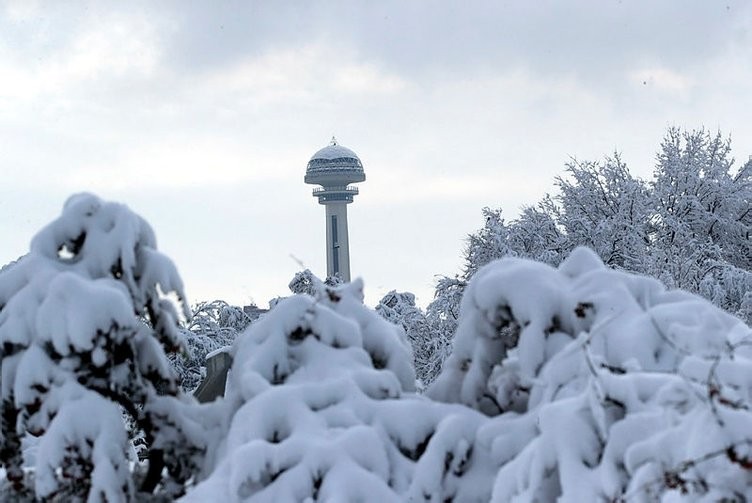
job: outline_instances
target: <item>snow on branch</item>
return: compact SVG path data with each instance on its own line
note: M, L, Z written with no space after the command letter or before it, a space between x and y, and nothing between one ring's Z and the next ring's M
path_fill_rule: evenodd
M578 248L557 268L523 259L505 258L480 267L464 291L453 353L425 395L415 395L404 332L361 305L360 282L283 300L236 342L226 406L228 430L209 477L186 496L186 501L309 501L326 500L459 502L556 501L650 501L674 498L743 500L752 496L752 330L742 322L693 294L669 290L656 280L610 269L590 249Z
M499 465L493 488L493 500L638 501L660 499L671 493L715 500L751 493L752 473L747 463L752 437L750 402L752 398L750 327L701 298L681 291L670 291L653 279L607 269L592 251L579 247L557 269L514 258L502 259L478 271L465 293L454 349L441 375L427 393L438 400L463 403L494 417L477 432L487 443Z
M172 261L157 251L155 235L147 222L123 205L106 202L90 194L79 194L66 201L61 216L42 229L33 239L29 253L0 272L0 367L3 375L0 393L0 462L18 495L25 492L21 463L21 438L28 434L39 438L34 493L38 498L79 499L90 501L127 501L135 491L129 467L128 441L121 410L142 429L152 450L149 475L141 489L151 492L163 479L162 470L166 468L166 479L179 487L191 477L207 441L190 429L193 418L178 390L175 375L165 355L184 346L176 323L182 317L190 317L182 282Z

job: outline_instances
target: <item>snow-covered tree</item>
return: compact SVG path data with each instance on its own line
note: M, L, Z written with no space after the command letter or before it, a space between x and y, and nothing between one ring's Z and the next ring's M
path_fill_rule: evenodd
M18 495L25 492L20 446L23 435L39 437L32 493L39 499L126 502L134 493L128 458L128 440L121 412L125 411L145 434L150 450L148 469L140 489L151 493L159 483L164 494L178 494L197 467L207 439L199 434L192 409L193 401L181 395L166 354L180 349L182 344L178 328L179 316L190 316L181 281L173 262L157 251L154 233L146 222L123 205L105 202L90 194L79 194L66 201L62 214L34 237L28 254L0 273L0 453L0 462Z
M441 369L441 365L450 352L450 340L441 337L443 332L432 323L415 303L415 296L408 292L397 292L393 290L386 294L375 308L376 312L387 320L402 327L412 348L413 354L413 364L420 389L432 382L436 377Z
M440 276L437 280L434 300L427 306L427 316L445 324L448 331L454 333L459 315L459 306L465 287L468 285L466 280L458 275L454 277Z
M655 280L608 269L592 251L579 247L557 269L541 264L513 258L499 260L477 271L465 292L454 351L427 396L438 400L463 403L493 417L477 429L474 446L488 449L495 466L492 501L674 501L685 498L695 501L745 501L752 496L752 386L752 328L690 293L668 290Z
M362 305L361 281L319 292L316 297L297 295L284 300L236 341L225 407L227 434L211 455L210 475L185 496L184 501L409 501L413 502L602 501L744 501L752 496L752 420L752 330L737 319L690 293L669 290L656 280L608 268L593 251L579 247L557 267L513 257L491 262L477 271L464 291L454 352L426 395L414 395L410 353L402 331ZM394 304L410 300L408 296L394 296Z
M485 223L479 231L468 236L464 253L465 260L463 272L463 277L469 278L482 266L500 257L507 255L511 252L509 245L509 230L502 216L501 209L493 210L487 207L482 209L482 213Z
M288 285L288 287L293 294L303 294L314 295L317 290L318 286L321 282L308 268L304 270L296 273Z
M219 448L211 475L184 498L187 502L215 500L230 502L323 501L446 501L483 502L490 498L492 470L486 449L473 449L476 427L486 420L482 414L460 405L434 403L413 393L414 381L410 350L402 330L362 305L362 282L357 280L349 284L320 290L315 298L301 294L283 300L236 341L226 401L229 428L226 438Z
M500 210L483 209L484 226L468 236L462 270L455 284L461 290L477 269L492 260L507 256L530 258L556 266L577 246L589 246L611 267L651 275L671 286L701 294L719 306L750 321L745 296L752 286L752 160L734 173L729 140L702 130L687 132L670 127L661 145L651 184L632 176L618 153L599 162L572 160L566 167L566 175L556 178L557 195L547 195L535 206L525 207L517 219L507 222L502 219ZM447 313L457 313L459 296L447 295L447 279L437 283L436 296ZM437 311L429 309L429 318Z
M178 374L180 387L187 392L192 392L200 383L204 379L206 371L206 355L225 346L230 346L236 337L255 319L240 307L229 305L226 301L216 300L209 302L202 302L192 307L192 317L181 331L186 343L187 351L182 354L172 354L168 356Z
M529 206L523 207L520 216L508 225L508 255L537 260L552 265L556 265L560 263L570 250L570 244L565 233L558 222L559 209L553 199L548 195L536 206ZM496 255L495 260L505 255Z
M574 160L566 165L567 177L556 177L555 184L559 191L556 196L547 195L535 206L524 207L519 217L506 224L501 217L501 210L483 209L484 227L469 235L464 255L462 277L466 282L476 270L492 260L507 256L529 258L557 266L576 246L587 246L595 250L610 267L636 271L646 269L646 255L651 244L649 237L652 217L650 193L645 183L632 176L618 154L599 162L582 162Z
M336 286L344 283L339 275L329 276L323 281L316 276L308 269L303 269L305 270L296 273L288 285L288 287L293 294L304 294L313 295L323 286L321 285Z
M556 220L566 238L568 251L577 246L587 246L593 249L609 267L634 271L644 271L647 251L651 243L649 239L651 212L651 203L647 188L643 182L633 177L619 155L615 154L599 163L571 161L567 166L568 177L558 177L555 184L559 190Z
M743 297L752 287L752 219L750 215L752 200L752 170L749 163L734 175L732 171L733 160L730 153L730 141L719 134L712 136L705 130L686 132L671 127L662 143L652 186L654 233L651 245L652 267L643 272L659 277L668 284L700 293L731 312L742 312Z

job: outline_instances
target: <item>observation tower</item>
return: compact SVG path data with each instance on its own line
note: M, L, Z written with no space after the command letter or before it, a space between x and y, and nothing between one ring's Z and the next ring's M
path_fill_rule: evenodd
M327 276L339 276L345 283L350 281L349 241L348 236L347 207L359 192L358 188L349 184L364 181L366 177L360 159L353 151L338 144L333 136L331 143L314 154L308 163L304 181L308 184L321 185L313 190L313 196L318 198L319 204L325 205L327 272Z

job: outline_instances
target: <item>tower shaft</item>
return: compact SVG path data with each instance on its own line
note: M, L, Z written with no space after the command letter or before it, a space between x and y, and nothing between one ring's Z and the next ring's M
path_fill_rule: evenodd
M325 204L326 224L327 276L333 276L338 275L344 282L350 282L349 243L348 227L347 218L347 203Z

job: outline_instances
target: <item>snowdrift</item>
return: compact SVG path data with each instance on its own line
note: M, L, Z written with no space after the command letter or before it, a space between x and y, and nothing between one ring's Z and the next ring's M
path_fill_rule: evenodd
M494 262L477 271L463 298L453 354L425 397L414 393L409 349L402 331L363 306L360 282L286 299L237 340L226 402L227 430L210 476L185 497L185 501L456 501L569 501L742 500L752 496L752 330L737 319L692 294L668 290L656 280L607 269L588 249L576 249L558 269L513 257Z

